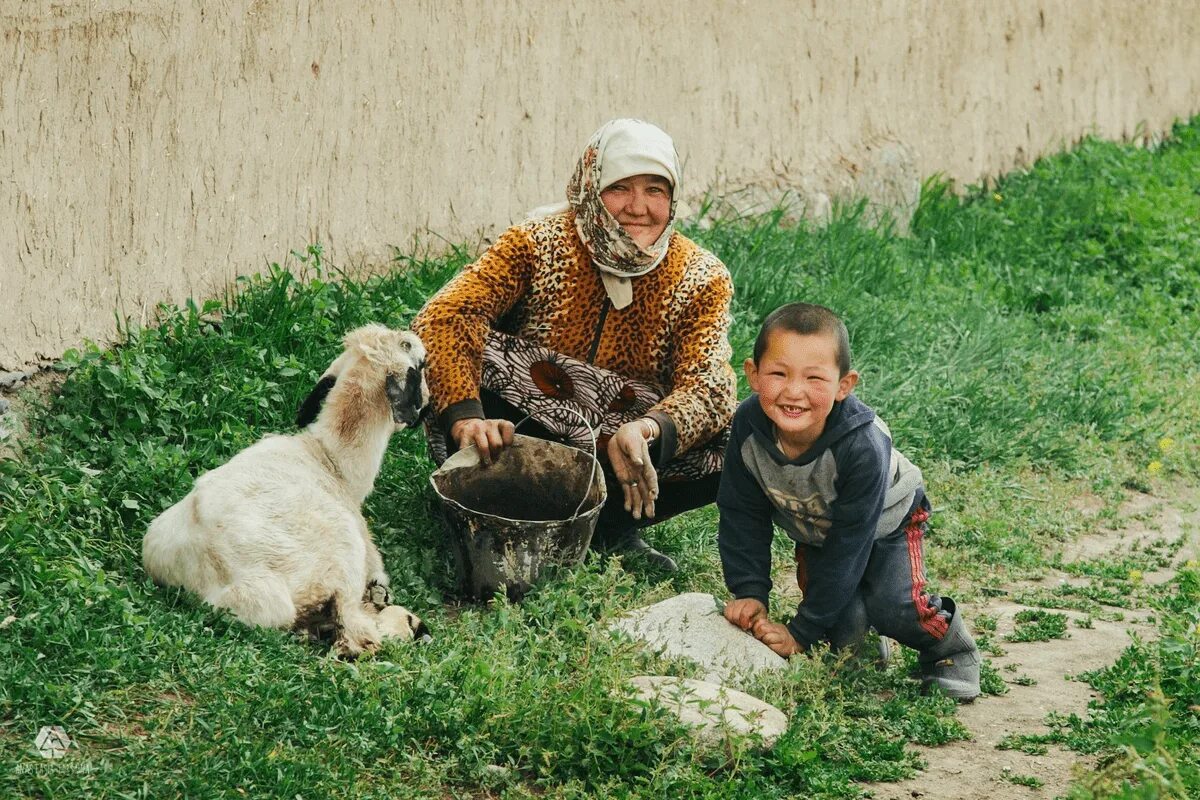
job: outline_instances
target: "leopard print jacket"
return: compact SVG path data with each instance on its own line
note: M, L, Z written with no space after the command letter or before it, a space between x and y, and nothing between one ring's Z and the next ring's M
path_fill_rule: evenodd
M649 412L664 428L663 444L672 443L672 453L662 453L663 461L705 442L728 426L736 406L736 380L729 363L732 353L728 338L733 281L719 258L678 233L673 234L664 261L649 273L632 279L633 303L621 310L614 309L575 229L573 213L569 211L511 227L474 263L465 268L430 299L411 325L422 339L428 352L427 375L435 410L446 427L462 417L483 417L479 396L482 353L490 327L629 377L655 384L664 391L664 399Z

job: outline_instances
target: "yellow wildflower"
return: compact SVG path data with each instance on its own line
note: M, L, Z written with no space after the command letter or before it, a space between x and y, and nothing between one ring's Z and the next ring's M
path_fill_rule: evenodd
M1158 449L1164 454L1171 452L1175 446L1175 440L1170 437L1162 437L1158 443Z
M1000 203L1003 199L1003 195L999 193L993 193L993 198L995 202Z
M1140 583L1143 578L1143 572L1140 570L1134 569L1129 571L1128 578L1131 582L1136 583Z
M1148 472L1153 476L1160 474L1163 468L1162 462L1158 460L1153 460L1148 465Z

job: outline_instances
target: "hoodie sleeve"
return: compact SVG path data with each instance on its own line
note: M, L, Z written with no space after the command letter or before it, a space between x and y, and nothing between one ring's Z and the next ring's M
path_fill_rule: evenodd
M787 626L797 642L806 648L825 637L857 590L871 553L884 503L890 459L890 445L883 435L857 435L835 448L839 475L835 485L837 496L830 508L832 524L823 546L807 550L807 569L808 583L796 614Z
M727 447L717 500L720 515L718 544L726 586L736 599L754 598L769 606L769 594L772 584L770 571L773 528L770 502L746 467L741 455L741 445L752 432L741 412L735 418L731 437Z

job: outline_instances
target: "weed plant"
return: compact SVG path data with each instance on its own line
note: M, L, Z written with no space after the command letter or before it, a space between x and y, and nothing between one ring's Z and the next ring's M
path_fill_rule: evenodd
M284 632L248 629L185 593L153 587L140 568L140 540L148 521L190 489L193 479L269 431L289 431L295 408L339 348L342 332L370 320L403 327L429 295L471 258L465 247L436 256L398 255L392 270L365 279L338 273L314 245L261 276L239 279L223 298L161 309L154 327L126 327L116 348L86 347L63 355L64 386L37 415L23 453L0 461L0 788L4 795L483 797L858 797L862 781L900 779L921 765L906 743L935 744L965 736L945 697L920 697L902 662L881 673L820 653L750 687L791 715L791 728L770 752L736 740L709 751L659 709L623 699L623 681L638 673L690 674L687 664L658 661L606 633L605 624L628 610L684 590L722 593L712 508L684 515L651 531L655 543L677 557L682 570L667 580L636 563L596 557L545 582L521 603L460 604L419 433L399 435L365 509L399 599L426 618L436 637L430 646L388 644L376 658L345 664ZM1068 501L1083 490L1114 506L1124 486L1151 487L1200 474L1194 427L1200 413L1195 343L1200 337L1200 123L1193 122L1155 151L1093 140L960 198L939 180L927 182L909 236L865 223L865 205L843 205L824 228L785 220L781 213L688 231L727 262L735 278L734 365L746 355L760 320L776 306L799 298L830 305L849 323L862 396L889 422L899 446L924 469L935 506L927 554L935 587L965 603L1050 567L1060 546L1088 525ZM1161 600L1160 640L1136 645L1117 665L1092 677L1106 698L1088 717L1061 725L1062 739L1111 759L1090 798L1121 783L1197 793L1196 577L1192 571ZM1084 571L1094 589L1057 597L1104 619L1097 604L1130 597L1131 571L1155 567L1151 552ZM66 759L39 759L31 745L44 725L64 725L76 744ZM776 566L785 571L791 554L780 541ZM989 668L993 692L1005 683Z
M1067 619L1065 615L1037 609L1027 609L1018 612L1015 617L1016 626L1013 632L1005 636L1006 641L1019 642L1046 641L1053 638L1067 638Z

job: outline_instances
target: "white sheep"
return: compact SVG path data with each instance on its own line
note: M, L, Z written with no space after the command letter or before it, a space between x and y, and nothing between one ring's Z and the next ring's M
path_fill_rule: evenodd
M377 648L384 637L416 638L426 633L422 621L400 606L384 606L389 580L361 512L362 503L372 490L392 433L415 424L430 397L424 376L425 350L417 335L371 324L346 334L344 352L330 365L300 409L298 423L304 429L295 435L268 435L221 466L199 477L190 493L151 522L143 543L144 569L157 584L185 587L215 607L228 609L247 625L318 630L324 619L334 627L338 652L351 657Z

